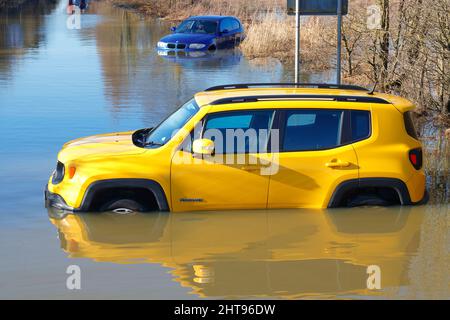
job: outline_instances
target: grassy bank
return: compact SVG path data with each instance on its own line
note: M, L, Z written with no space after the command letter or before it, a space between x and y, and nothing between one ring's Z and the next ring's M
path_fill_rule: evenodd
M377 84L377 91L391 93L407 97L418 105L418 114L436 119L448 124L450 111L450 3L446 0L356 0L350 3L349 14L344 17L342 34L343 40L342 64L344 82L370 86ZM248 58L276 58L290 67L293 65L295 25L294 17L286 15L286 0L225 0L221 1L203 0L108 0L117 6L138 11L143 14L158 17L176 22L193 15L219 14L237 16L245 25L247 38L242 44L241 49ZM336 34L336 17L302 17L302 68L310 71L329 70L335 66ZM380 11L380 16L375 25L370 25L367 12L369 4L375 4Z
M236 16L244 23L247 38L241 48L244 54L249 58L276 58L287 64L293 64L294 56L293 56L295 25L294 18L286 15L285 0L227 0L221 1L199 0L107 0L119 7L134 10L144 15L159 17L176 23L190 16L214 14ZM302 39L303 45L311 45L311 41L315 42L318 37L310 37L309 34L319 31L310 27L319 27L309 22ZM319 68L324 69L325 66L320 66L306 50L302 55L303 62L315 69Z
M218 14L223 15L234 15L247 22L254 19L258 15L272 10L281 7L284 2L283 0L225 0L221 1L209 0L108 0L117 6L136 10L144 14L156 16L177 21L184 19L192 15Z

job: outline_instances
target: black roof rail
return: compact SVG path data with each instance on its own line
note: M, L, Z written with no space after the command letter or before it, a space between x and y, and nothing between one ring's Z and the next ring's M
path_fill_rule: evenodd
M334 84L314 83L246 83L242 84L233 84L214 86L207 89L204 91L230 90L228 89L245 89L263 87L286 87L307 88L330 89L336 89L351 90L364 91L368 92L368 89L360 86L352 85L345 85L347 84L341 85Z
M391 103L383 99L371 96L353 96L331 95L300 95L271 95L249 96L232 97L224 98L219 99L211 102L210 105L217 105L239 103L245 103L261 101L291 101L295 100L312 101L322 101L352 102L369 103L389 104Z

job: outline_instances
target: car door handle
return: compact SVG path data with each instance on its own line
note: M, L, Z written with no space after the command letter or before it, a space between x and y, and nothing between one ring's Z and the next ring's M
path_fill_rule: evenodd
M334 159L324 165L326 165L326 167L333 168L349 167L351 164L350 162L338 160L336 159Z

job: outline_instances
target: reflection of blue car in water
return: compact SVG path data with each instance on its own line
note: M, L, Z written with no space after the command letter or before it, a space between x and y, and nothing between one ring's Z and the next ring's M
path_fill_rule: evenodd
M227 49L229 50L208 51L204 51L162 50L157 51L158 55L165 60L177 63L184 66L195 66L196 68L209 67L215 68L228 67L239 64L242 58L242 54L239 50Z
M173 50L196 51L203 51L230 48L239 45L244 38L244 34L242 24L237 18L229 16L198 16L185 19L178 27L171 28L173 33L162 38L158 43L158 50Z

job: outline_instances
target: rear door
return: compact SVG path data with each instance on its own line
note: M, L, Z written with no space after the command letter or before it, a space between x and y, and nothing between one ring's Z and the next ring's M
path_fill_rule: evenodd
M234 39L233 32L232 28L233 28L232 24L232 20L228 18L221 20L220 29L220 39L219 41L220 45L219 45L221 49L228 48L234 43Z
M232 20L233 34L234 39L233 40L233 45L235 46L239 45L242 39L241 25L239 21L238 20L233 18Z
M329 198L337 186L345 180L358 179L358 162L353 146L347 143L348 139L346 136L348 131L349 112L342 109L303 109L287 109L280 111L280 152L274 155L272 161L278 164L278 170L271 176L268 200L268 208L308 207L313 208L327 207Z

